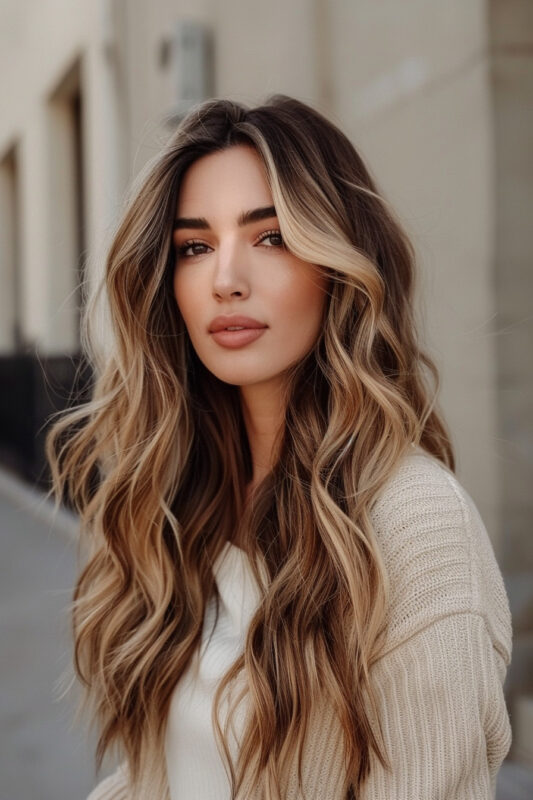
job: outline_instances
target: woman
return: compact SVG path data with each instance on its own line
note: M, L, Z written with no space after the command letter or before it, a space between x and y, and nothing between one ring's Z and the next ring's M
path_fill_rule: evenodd
M94 300L89 308L87 346L97 373L92 399L57 422L48 437L48 453L58 499L68 493L79 512L91 552L76 585L73 607L76 671L100 729L96 764L113 747L123 756L120 768L93 791L90 798L326 798L483 800L494 796L496 773L510 746L511 732L502 687L511 652L511 623L507 596L486 530L470 497L455 478L452 447L435 400L438 372L418 344L412 314L414 251L349 140L317 111L294 99L278 94L256 109L218 98L193 108L143 178L121 220L108 255L104 286L112 323L112 342L105 355L93 345Z

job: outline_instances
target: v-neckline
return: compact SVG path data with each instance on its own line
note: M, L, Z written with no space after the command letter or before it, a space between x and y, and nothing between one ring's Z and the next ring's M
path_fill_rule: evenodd
M248 554L242 549L228 540L215 561L213 571L220 599L230 619L235 633L242 636L244 635L251 617L255 612L261 600L261 591L253 573Z

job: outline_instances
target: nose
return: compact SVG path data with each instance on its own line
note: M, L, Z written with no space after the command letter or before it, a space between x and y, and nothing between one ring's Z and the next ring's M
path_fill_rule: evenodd
M214 297L219 300L225 300L234 297L240 297L244 298L248 296L250 292L249 277L244 263L242 254L239 254L239 250L237 245L228 245L227 247L219 249L218 257L216 262L212 288Z

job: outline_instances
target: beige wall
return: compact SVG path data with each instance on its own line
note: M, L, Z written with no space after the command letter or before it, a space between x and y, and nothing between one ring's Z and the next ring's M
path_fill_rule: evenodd
M457 449L459 475L481 506L489 529L495 533L499 495L495 454L496 430L494 341L490 331L493 318L492 247L494 171L485 7L484 1L433 3L410 0L399 5L392 1L377 3L367 2L333 3L331 31L332 77L335 109L413 238L419 255L421 298L425 321L426 340L442 374L442 402Z
M509 0L505 3L492 1L492 32L494 43L493 73L497 182L496 200L497 212L495 273L498 326L496 338L499 369L499 411L500 437L499 458L503 487L502 518L506 539L504 564L511 571L533 569L533 539L531 532L533 513L533 229L532 219L533 199L533 150L532 146L533 114L533 4L528 0ZM533 605L529 614L533 620Z
M89 255L100 251L108 228L119 210L119 200L124 184L123 152L117 143L117 104L112 102L115 92L115 65L105 49L113 33L113 14L106 10L107 3L82 0L47 0L43 2L5 0L0 7L0 63L2 110L0 117L0 161L10 142L20 142L20 208L21 212L20 277L22 300L22 330L25 341L47 354L70 352L77 347L73 327L76 311L71 295L75 288L74 272L66 273L65 265L74 248L59 224L72 209L59 200L70 195L66 186L71 179L67 156L56 159L58 139L63 135L69 143L68 118L53 101L59 88L77 60L81 65L81 89L84 101L85 152L84 157L87 180L85 188L85 242Z
M274 1L261 9L243 0L104 2L44 0L39 4L12 0L2 6L0 25L0 74L14 76L7 88L7 110L0 122L0 154L15 137L23 142L23 225L22 266L25 290L24 329L42 348L59 348L53 320L58 298L48 296L58 243L50 237L50 175L47 171L47 100L74 58L81 58L83 91L85 96L87 245L92 275L96 271L125 188L170 133L163 120L172 112L174 84L171 59L164 65L165 46L180 15L204 21L214 34L215 93L254 104L273 92L292 94L323 109L350 135L416 243L421 268L421 295L426 341L443 374L442 401L458 452L459 476L476 501L497 546L500 479L498 474L494 322L494 152L486 4L484 0L435 2L395 2L303 0Z

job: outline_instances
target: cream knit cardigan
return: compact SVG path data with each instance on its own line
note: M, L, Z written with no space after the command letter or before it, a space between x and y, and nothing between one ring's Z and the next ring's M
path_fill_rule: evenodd
M372 521L390 579L391 600L387 616L387 647L370 672L376 689L385 744L394 769L387 773L374 756L370 776L356 800L488 800L494 798L497 772L511 745L512 734L503 691L504 678L511 659L512 629L508 598L489 537L473 501L454 476L442 463L419 448L413 448L387 483L373 507ZM342 743L334 716L325 709L317 711L316 734L307 741L304 750L304 789L307 800L342 800ZM130 800L126 761L112 775L98 784L87 800ZM301 800L295 775L283 796L288 800Z

